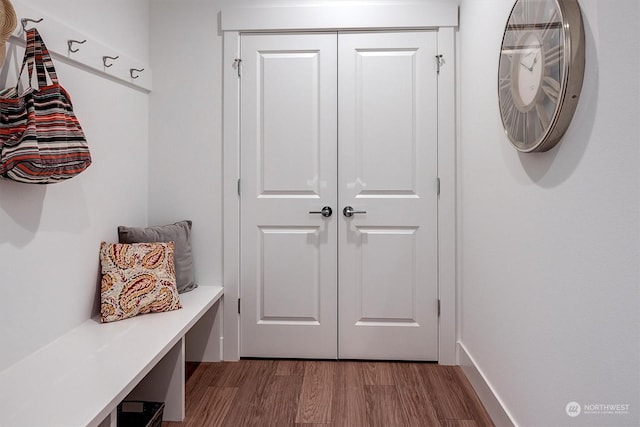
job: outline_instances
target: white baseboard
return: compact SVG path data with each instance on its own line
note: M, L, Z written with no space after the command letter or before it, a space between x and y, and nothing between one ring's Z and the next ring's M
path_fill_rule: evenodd
M518 426L506 407L475 362L473 358L462 343L458 342L458 355L459 363L468 379L492 420L497 427L516 427Z

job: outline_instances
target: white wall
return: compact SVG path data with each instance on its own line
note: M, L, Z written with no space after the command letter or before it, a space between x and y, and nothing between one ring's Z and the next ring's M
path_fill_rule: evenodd
M460 167L459 279L461 295L461 342L518 424L524 426L638 425L640 421L640 124L640 13L638 0L581 0L586 32L586 71L581 98L571 126L559 147L543 154L518 154L508 142L502 130L498 107L496 80L501 36L514 0L463 0L461 6L461 77ZM569 419L564 408L572 400L584 404L630 404L630 415L582 415Z
M190 218L193 222L192 241L196 281L203 285L222 284L222 125L222 37L218 35L218 13L220 6L218 1L196 0L155 0L151 2L150 49L151 64L154 74L154 89L150 96L150 164L149 223L158 225Z
M60 82L70 92L76 113L85 131L92 153L93 163L89 169L69 181L47 186L24 185L0 180L0 284L2 291L0 302L0 371L97 312L98 282L98 251L101 240L116 241L116 227L121 224L147 224L148 166L148 95L120 84L54 59ZM30 7L44 12L101 42L144 62L148 62L148 1L29 0ZM1 86L15 85L17 61L22 61L22 50L9 44L9 56L2 70ZM47 42L47 33L41 35Z

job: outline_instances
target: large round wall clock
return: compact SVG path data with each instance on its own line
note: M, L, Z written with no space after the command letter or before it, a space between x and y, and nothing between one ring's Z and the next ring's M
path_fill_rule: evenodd
M538 152L550 150L559 142L573 118L582 86L585 60L584 47L585 38L581 12L577 0L517 0L511 12L504 32L499 63L498 92L500 113L505 131L513 146L521 152Z

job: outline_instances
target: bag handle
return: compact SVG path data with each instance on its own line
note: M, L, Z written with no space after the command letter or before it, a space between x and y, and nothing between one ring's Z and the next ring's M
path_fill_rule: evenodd
M58 83L57 74L48 50L37 29L33 28L28 30L26 34L27 42L25 53L16 88L17 92L20 83L22 74L26 64L28 71L28 77L29 87L32 88L32 80L34 64L36 69L38 84L39 88L47 86L47 73L53 85Z
M18 80L16 86L16 93L22 80L22 75L26 64L28 70L29 80L28 78L29 87L32 87L32 83L33 65L35 61L35 34L29 30L26 34L26 39L27 39L25 52L20 72L18 76Z
M38 73L38 79L39 87L43 87L47 85L47 80L46 75L48 74L51 81L54 84L58 83L57 74L49 52L44 42L37 29L33 28L35 39L35 61Z

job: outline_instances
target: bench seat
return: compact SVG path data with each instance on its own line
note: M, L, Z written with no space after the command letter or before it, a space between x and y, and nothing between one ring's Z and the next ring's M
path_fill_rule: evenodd
M201 286L180 296L183 309L169 312L149 314L111 323L101 324L98 317L89 320L1 372L0 377L0 425L10 427L59 427L115 425L115 408L148 375L155 378L148 388L155 399L159 393L166 398L165 419L181 420L184 416L184 367L185 357L184 336L213 306L224 293L221 286Z

